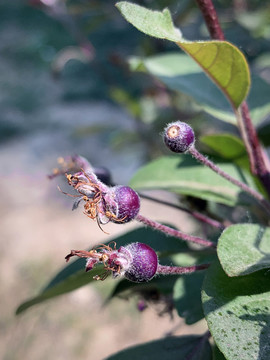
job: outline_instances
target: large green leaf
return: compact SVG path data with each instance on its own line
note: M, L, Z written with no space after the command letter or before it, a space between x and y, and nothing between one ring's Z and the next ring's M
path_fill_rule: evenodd
M243 141L239 138L231 134L227 133L221 133L219 134L215 134L207 135L200 137L200 142L206 145L211 149L219 156L225 159L229 160L233 160L246 155L246 149Z
M202 337L193 335L189 336L175 337L167 337L164 339L154 341L140 345L129 348L107 358L105 360L125 360L129 359L134 360L140 360L144 359L151 360L172 360L187 359L189 355L189 360L212 360L211 348L207 340L202 341ZM193 351L194 355L192 356Z
M52 298L74 290L87 284L93 281L93 276L102 272L100 267L94 269L87 273L84 270L86 260L78 259L69 264L58 273L38 295L23 303L19 306L16 312L18 314L24 311L34 305L45 301ZM178 240L178 239L171 237L168 238L164 233L154 231L149 228L139 228L123 235L109 240L104 244L107 244L111 241L115 241L118 247L134 242L141 241L149 245L157 251L160 257L165 256L172 253L189 251L187 244Z
M254 201L248 195L242 192L239 188L218 175L208 168L199 163L188 154L173 156L165 156L153 161L139 170L132 179L130 183L132 187L140 190L157 189L161 189L173 191L179 193L217 202L224 204L233 206L239 203L244 204L252 203ZM243 171L238 167L231 163L223 163L219 166L233 177L247 183L252 187L255 185L251 176L247 171Z
M131 57L129 62L130 66L133 71L146 71L156 77L170 89L186 94L193 98L205 111L221 120L236 124L236 117L224 95L204 73L197 63L187 55L176 52L170 52L145 58ZM254 124L258 124L269 114L270 108L270 104L268 95L270 92L270 86L258 76L254 75L252 78L252 85L247 99L251 115L252 120ZM261 134L267 145L269 145L269 140L263 130Z
M102 271L100 266L92 270L91 273L86 273L84 269L85 267L85 263L82 259L78 259L71 263L57 274L41 292L36 296L24 302L17 308L16 313L17 315L21 313L34 305L41 303L50 299L69 292L74 290L87 284L94 281L92 277L102 272Z
M170 89L173 90L184 93L190 96L206 110L211 109L215 109L215 111L223 111L231 122L235 122L235 116L233 113L230 105L226 98L219 88L206 76L199 65L190 57L188 55L177 52L170 52L170 53L152 56L147 58L140 58L132 57L130 60L130 66L133 71L146 71L156 77Z
M217 261L207 271L203 286L202 297L204 311L209 329L215 341L227 360L249 360L253 359L260 360L269 360L270 312L270 273L263 271L251 274L246 276L234 278L229 278L224 272Z
M119 2L116 5L124 17L129 22L139 30L151 36L172 41L177 45L196 61L206 74L211 78L227 97L234 108L238 108L247 95L250 84L250 78L248 65L243 55L238 48L226 41L210 41L188 42L183 39L179 30L174 27L170 13L168 9L163 10L163 12L156 11L152 11L138 5L126 2Z
M178 278L175 284L173 291L173 298L176 309L180 317L185 319L186 324L191 324L195 323L204 317L201 301L201 293L202 283L206 272L198 272L186 276L182 276Z
M221 235L218 242L218 256L225 272L231 277L245 275L266 268L270 268L270 229L256 224L236 224L238 225L233 225L225 229L225 230Z

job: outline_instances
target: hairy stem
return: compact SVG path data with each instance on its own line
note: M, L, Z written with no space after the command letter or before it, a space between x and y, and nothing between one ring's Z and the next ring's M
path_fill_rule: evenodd
M190 235L164 225L157 222L149 219L139 214L138 216L137 214L136 220L144 224L149 227L162 232L170 236L182 239L182 240L195 243L201 245L208 247L216 248L216 244L212 242L199 237Z
M176 266L172 266L158 265L156 274L171 275L183 274L192 273L198 271L207 269L210 265L211 264L200 264L202 265L197 265L184 267Z
M204 165L207 166L215 172L224 178L240 188L254 198L270 213L270 204L261 194L254 190L244 183L232 177L207 158L196 149L195 146L191 146L188 151L191 155Z
M263 151L261 146L255 129L252 123L250 115L248 106L246 102L244 102L241 107L242 129L243 133L247 138L246 142L248 142L252 155L253 153L253 158L254 164L251 163L251 169L252 173L258 176L266 189L269 196L270 196L270 174L265 162L264 156L263 155Z
M225 225L218 221L196 211L191 210L175 204L173 204L164 200L159 199L140 193L139 192L139 196L142 198L150 200L173 208L178 209L189 214L198 220L212 226L221 230L224 230L227 225L228 227L228 224Z
M263 151L258 138L257 134L250 117L248 106L245 101L240 108L240 112L241 116L240 117L237 111L235 111L241 135L246 147L249 158L251 172L259 178L264 186L270 198L270 173L267 168L265 160L264 161ZM225 40L224 34L219 23L218 17L213 4L211 0L196 0L199 7L201 11L210 34L212 39L221 40Z

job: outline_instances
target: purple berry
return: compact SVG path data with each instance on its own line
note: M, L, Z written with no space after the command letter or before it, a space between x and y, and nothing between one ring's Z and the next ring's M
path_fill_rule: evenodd
M105 199L108 212L106 214L110 220L115 223L124 223L128 222L132 220L136 217L139 212L140 208L140 199L138 195L134 190L127 186L116 186L111 188L107 195L106 193Z
M120 247L119 252L125 253L129 258L129 264L125 270L124 275L127 279L133 282L138 282L136 283L145 282L151 280L155 275L157 270L158 262L158 258L156 252L149 246L143 243L135 242L137 243L132 243L124 247Z
M189 125L185 123L180 121L175 121L177 122L171 123L165 128L164 133L164 141L167 147L172 151L178 153L183 153L187 151L194 143L195 141L195 136L193 130Z

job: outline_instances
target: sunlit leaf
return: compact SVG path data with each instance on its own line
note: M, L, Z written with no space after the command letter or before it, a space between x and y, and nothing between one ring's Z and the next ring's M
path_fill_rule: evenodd
M218 256L225 272L231 277L244 275L266 268L270 268L270 228L268 228L254 224L238 224L226 228L224 232L221 235L218 242Z
M174 27L170 13L168 9L163 10L163 12L149 10L138 5L126 2L119 2L116 5L124 17L129 22L139 30L151 36L172 41L177 45L196 61L206 74L211 78L227 97L234 108L238 108L239 106L246 97L249 90L250 82L249 68L244 56L237 47L226 41L211 41L189 42L183 39L179 30Z
M124 18L138 29L148 35L159 38L169 40L174 42L181 41L182 36L179 30L175 28L172 19L169 9L164 9L162 12L149 10L146 8L138 5L123 1L124 2L119 2L115 5L120 11Z
M229 278L224 272L217 261L207 271L203 285L202 298L204 311L210 332L213 336L215 342L227 360L248 360L252 359L269 360L270 315L270 273L263 271L258 272L245 276L233 278Z
M230 115L234 121L234 116L229 103L224 95L221 91L209 78L202 70L200 66L190 57L188 55L177 52L170 52L170 53L158 55L140 59L134 57L130 59L130 65L132 70L141 71L146 71L156 77L170 89L184 93L190 96L198 103L204 106L205 109L212 108L222 110Z
M189 56L178 52L168 52L144 58L135 57L131 57L129 61L130 67L132 71L136 71L147 72L157 78L170 89L179 92L184 93L192 98L206 112L220 120L236 124L236 118L228 101L222 92L210 79L203 71L201 67ZM257 76L253 75L249 94L247 99L253 123L258 124L269 114L270 108L269 98L270 86L264 80Z

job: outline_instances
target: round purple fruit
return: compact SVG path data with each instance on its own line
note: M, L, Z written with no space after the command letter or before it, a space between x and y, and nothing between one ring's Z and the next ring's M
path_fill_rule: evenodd
M185 123L180 121L176 121L176 122L171 123L165 128L164 133L164 141L167 147L172 151L178 153L183 153L187 151L194 144L195 140L195 136L193 130L189 125Z
M143 243L136 242L120 248L118 252L124 252L129 259L128 265L125 270L124 275L130 281L139 283L142 282L146 282L152 279L155 275L157 270L158 264L158 258L156 252L149 246Z
M106 196L107 214L106 214L112 222L119 223L126 223L134 219L138 215L140 208L140 199L138 194L131 188L127 186L116 186L112 187Z

